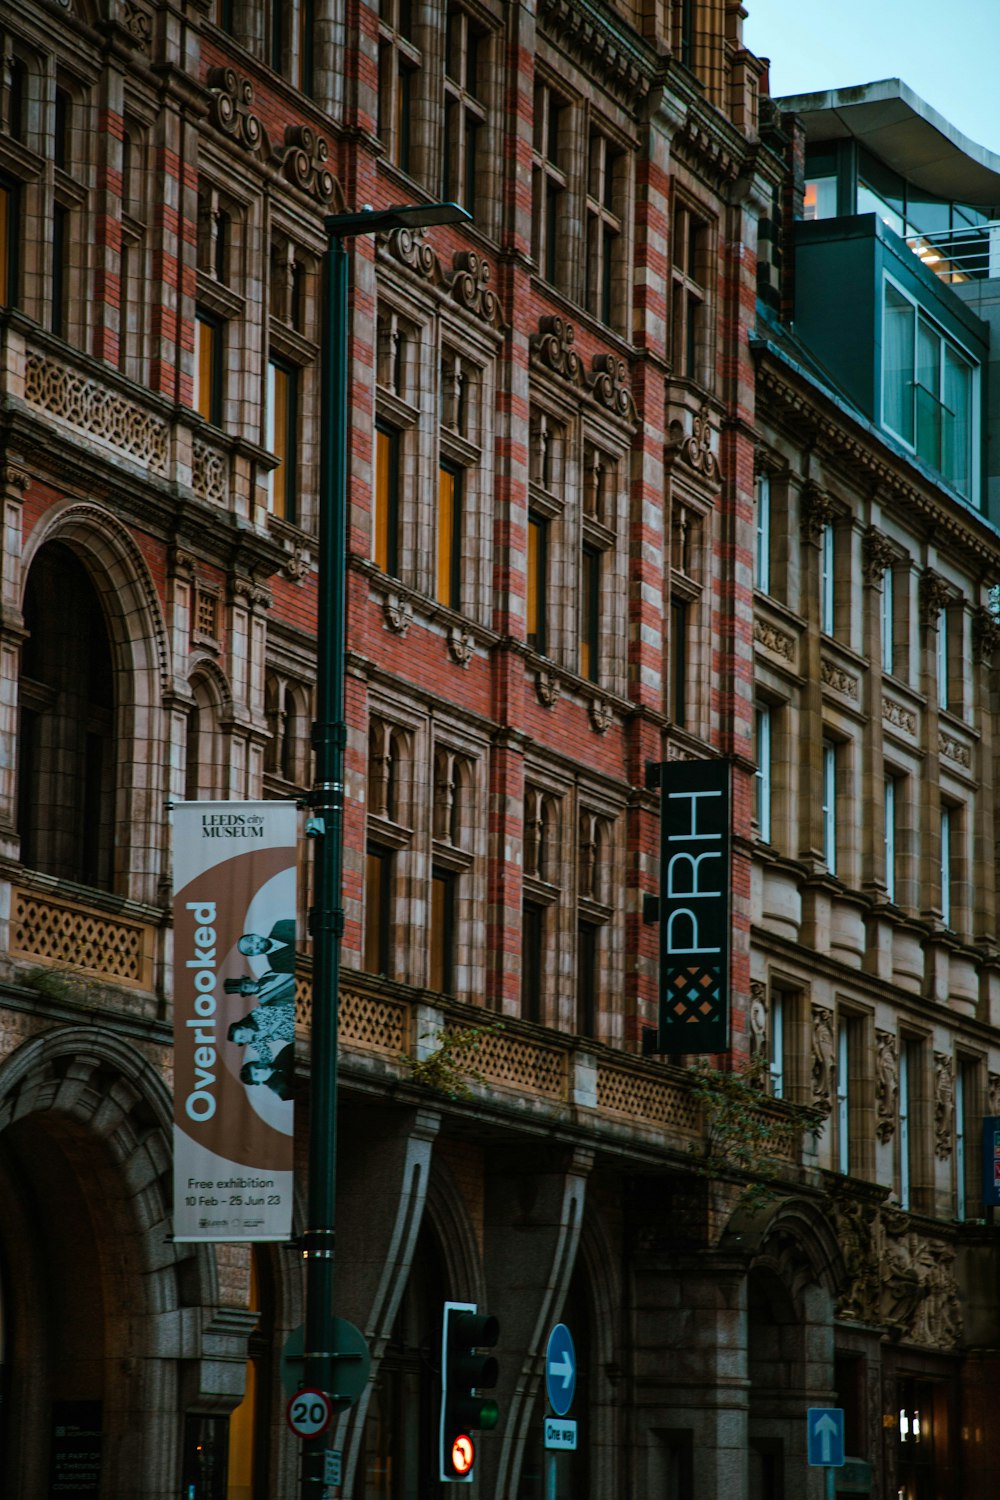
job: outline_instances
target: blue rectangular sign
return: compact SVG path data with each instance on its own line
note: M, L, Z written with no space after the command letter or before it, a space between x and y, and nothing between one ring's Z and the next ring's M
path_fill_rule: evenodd
M1000 1206L1000 1116L991 1116L983 1119L982 1124L983 1198L984 1206Z
M839 1408L809 1408L807 1416L808 1448L808 1462L809 1466L843 1467L845 1461L844 1428L844 1411Z

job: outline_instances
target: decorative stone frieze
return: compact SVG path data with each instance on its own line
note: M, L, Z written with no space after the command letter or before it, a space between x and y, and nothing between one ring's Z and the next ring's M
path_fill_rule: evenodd
M199 497L209 502L226 505L228 497L228 475L226 462L220 451L196 436L192 444L192 487Z
M5 485L25 491L30 487L30 475L27 469L13 462L8 461L3 464L0 477Z
M840 1319L872 1324L879 1321L880 1291L878 1256L879 1220L877 1203L862 1198L852 1191L847 1181L833 1188L832 1203L835 1229L847 1272L847 1283L838 1300L837 1314Z
M934 1052L935 1082L934 1111L935 1135L935 1154L943 1161L951 1156L953 1148L954 1116L954 1081L953 1060L950 1055Z
M927 1237L913 1229L908 1214L884 1207L881 1216L883 1234L880 1259L881 1287L879 1317L894 1337L938 1349L954 1349L959 1342L963 1330L958 1288L954 1273L955 1248L942 1240Z
M286 126L285 135L285 149L281 164L281 171L287 181L306 192L325 207L342 198L336 178L327 165L329 158L329 145L308 125Z
M794 664L796 643L793 637L781 631L768 621L755 617L753 630L754 640L767 650L783 658L789 662Z
M832 1010L813 1004L812 1009L812 1097L814 1106L825 1115L830 1115L834 1095L835 1073L835 1047Z
M881 709L883 721L913 736L917 733L917 718L916 713L891 699L883 698Z
M38 352L28 354L25 366L25 399L31 403L132 455L158 473L166 472L168 455L168 428L165 422L138 407L103 384Z
M821 663L821 677L823 684L857 702L859 695L859 683L857 678L827 658L822 658Z
M898 1061L896 1037L891 1033L876 1029L876 1066L875 1075L876 1121L876 1137L884 1144L895 1135L898 1097Z
M474 652L475 642L473 636L465 631L458 625L452 625L449 629L447 638L449 653L454 661L462 667L467 669Z
M921 620L925 626L936 626L938 615L953 599L953 592L945 579L932 570L927 569L921 576L920 585L920 600Z
M153 31L152 15L143 7L135 3L135 0L119 0L117 11L117 19L126 32L142 50L148 51L152 43Z
M540 702L545 706L549 708L553 707L560 697L560 684L556 675L548 669L541 669L536 673L535 682L536 692Z
M208 72L207 81L210 96L209 113L211 123L249 151L267 156L270 150L267 134L258 116L253 112L254 88L249 79L240 76L231 68L213 68Z
M970 769L972 761L971 751L970 747L955 737L943 731L939 731L938 740L940 754L964 769Z
M396 593L389 593L384 599L382 605L384 618L388 629L394 633L405 637L410 628L413 618L413 609L410 600Z
M680 458L699 475L714 482L721 481L721 471L711 446L712 440L711 412L706 402L693 418L690 435L685 433L680 421L671 422L669 448L674 449Z
M568 46L590 70L596 71L608 87L630 102L648 90L651 80L650 69L642 54L631 45L625 43L622 33L594 7L582 7L570 0L539 0L538 11L539 21L560 40L560 46Z
M595 355L592 374L586 371L580 356L574 347L575 331L573 325L557 315L541 317L537 332L531 336L529 346L532 359L539 365L555 373L594 399L620 418L630 421L635 419L635 407L630 391L625 383L626 368L624 362L609 354Z
M460 305L486 323L503 332L506 326L498 297L489 285L492 274L489 264L474 251L463 251L456 255L453 262L452 275L445 280L451 294Z

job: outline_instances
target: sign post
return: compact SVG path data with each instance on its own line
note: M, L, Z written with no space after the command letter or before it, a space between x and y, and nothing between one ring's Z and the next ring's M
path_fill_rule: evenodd
M554 1416L545 1416L544 1443L546 1451L546 1500L557 1500L557 1450L575 1450L577 1445L576 1421L567 1417L575 1395L577 1368L575 1348L571 1334L566 1325L559 1323L554 1326L547 1340L545 1374L548 1401Z
M809 1408L807 1415L808 1465L823 1467L826 1471L826 1486L828 1500L833 1500L835 1490L834 1469L843 1467L845 1462L844 1413L841 1408Z

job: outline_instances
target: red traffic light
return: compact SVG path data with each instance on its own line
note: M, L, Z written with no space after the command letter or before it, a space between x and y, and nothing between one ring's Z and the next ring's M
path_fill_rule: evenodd
M475 1460L475 1446L470 1436L463 1433L456 1436L451 1446L451 1463L456 1474L463 1476L472 1472Z

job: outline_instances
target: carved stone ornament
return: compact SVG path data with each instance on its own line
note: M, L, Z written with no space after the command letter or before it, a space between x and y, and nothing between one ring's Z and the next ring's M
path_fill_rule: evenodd
M951 1156L953 1148L954 1114L955 1110L953 1059L945 1054L934 1052L935 1074L934 1122L935 1126L935 1153L939 1160L946 1160Z
M311 564L311 555L309 549L301 545L295 545L284 563L283 571L290 580L300 584L308 571Z
M962 1320L958 1287L954 1274L955 1249L942 1240L925 1237L911 1227L908 1214L884 1208L881 1217L884 1234L880 1257L881 1283L879 1316L891 1336L938 1349L953 1349L962 1338Z
M711 447L712 437L711 413L706 402L692 421L691 434L685 434L679 421L671 423L670 446L676 449L683 461L696 472L713 481L721 480L719 465Z
M422 230L403 227L389 232L384 236L379 236L379 241L391 256L417 274L437 284L443 284L443 275L438 257L434 250L424 239Z
M461 251L454 257L451 277L445 279L452 297L463 307L488 324L503 332L505 325L499 300L489 284L492 274L489 264L475 251Z
M2 473L2 478L5 485L26 491L30 484L30 475L28 470L15 463L8 461L3 464Z
M859 684L857 678L830 660L823 658L821 662L821 678L824 685L829 687L856 701L859 695Z
M863 563L865 580L868 585L881 588L883 574L892 564L895 558L895 551L886 537L874 527L869 527L864 536L863 543Z
M812 1093L814 1106L827 1116L831 1113L834 1091L835 1065L835 1049L832 1010L813 1004L812 1009Z
M589 705L589 717L592 728L599 734L604 734L610 727L614 719L614 712L611 703L604 697L598 695L591 698Z
M135 3L135 0L120 0L118 8L118 19L127 32L142 49L148 51L152 41L153 31L152 17L147 11Z
M879 1141L885 1144L895 1134L898 1096L898 1063L896 1037L891 1033L876 1029L876 1062L875 1085L876 1111L876 1134Z
M940 754L965 769L971 769L972 756L970 747L946 732L940 730L938 737Z
M536 692L540 702L545 706L549 708L553 707L560 697L560 684L556 675L548 669L540 669L536 674L535 682Z
M329 158L329 146L309 125L294 125L285 128L285 150L281 165L282 173L287 180L307 193L325 207L339 197L337 180L326 164Z
M756 617L754 621L753 632L754 640L767 650L782 658L794 664L796 643L793 637L781 631L768 621Z
M891 699L883 698L882 703L882 717L883 721L911 735L915 735L917 731L917 718L916 713Z
M878 1208L874 1202L866 1201L851 1191L849 1181L836 1185L833 1193L833 1215L836 1234L843 1256L847 1273L847 1283L838 1300L837 1315L841 1319L873 1324L879 1322L880 1290L878 1251Z
M751 1055L756 1056L767 1054L767 985L765 981L751 980L750 985L749 1023Z
M921 575L920 586L920 605L922 622L927 626L936 626L938 615L953 600L953 592L945 580L932 570L927 570Z
M405 637L412 623L413 617L413 611L411 602L400 594L390 593L383 600L382 608L387 628L398 635Z
M803 490L801 498L801 524L803 539L815 545L819 545L825 528L832 524L835 514L835 507L829 494L813 481L808 481Z
M972 624L973 644L977 661L986 666L992 666L994 656L1000 646L1000 619L988 608L980 607L974 612Z
M248 150L268 154L267 136L259 117L251 110L254 100L254 89L250 80L239 76L233 68L212 68L206 77L210 95L210 121L219 129Z
M531 336L529 344L531 359L557 374L604 406L615 415L629 421L635 421L636 411L631 393L625 382L626 368L624 362L609 354L599 354L594 357L592 374L586 371L580 356L574 347L575 333L573 325L557 315L541 317L537 332Z
M449 628L447 640L449 652L453 660L464 668L467 668L473 655L475 643L473 636L463 631L459 625L454 625Z

